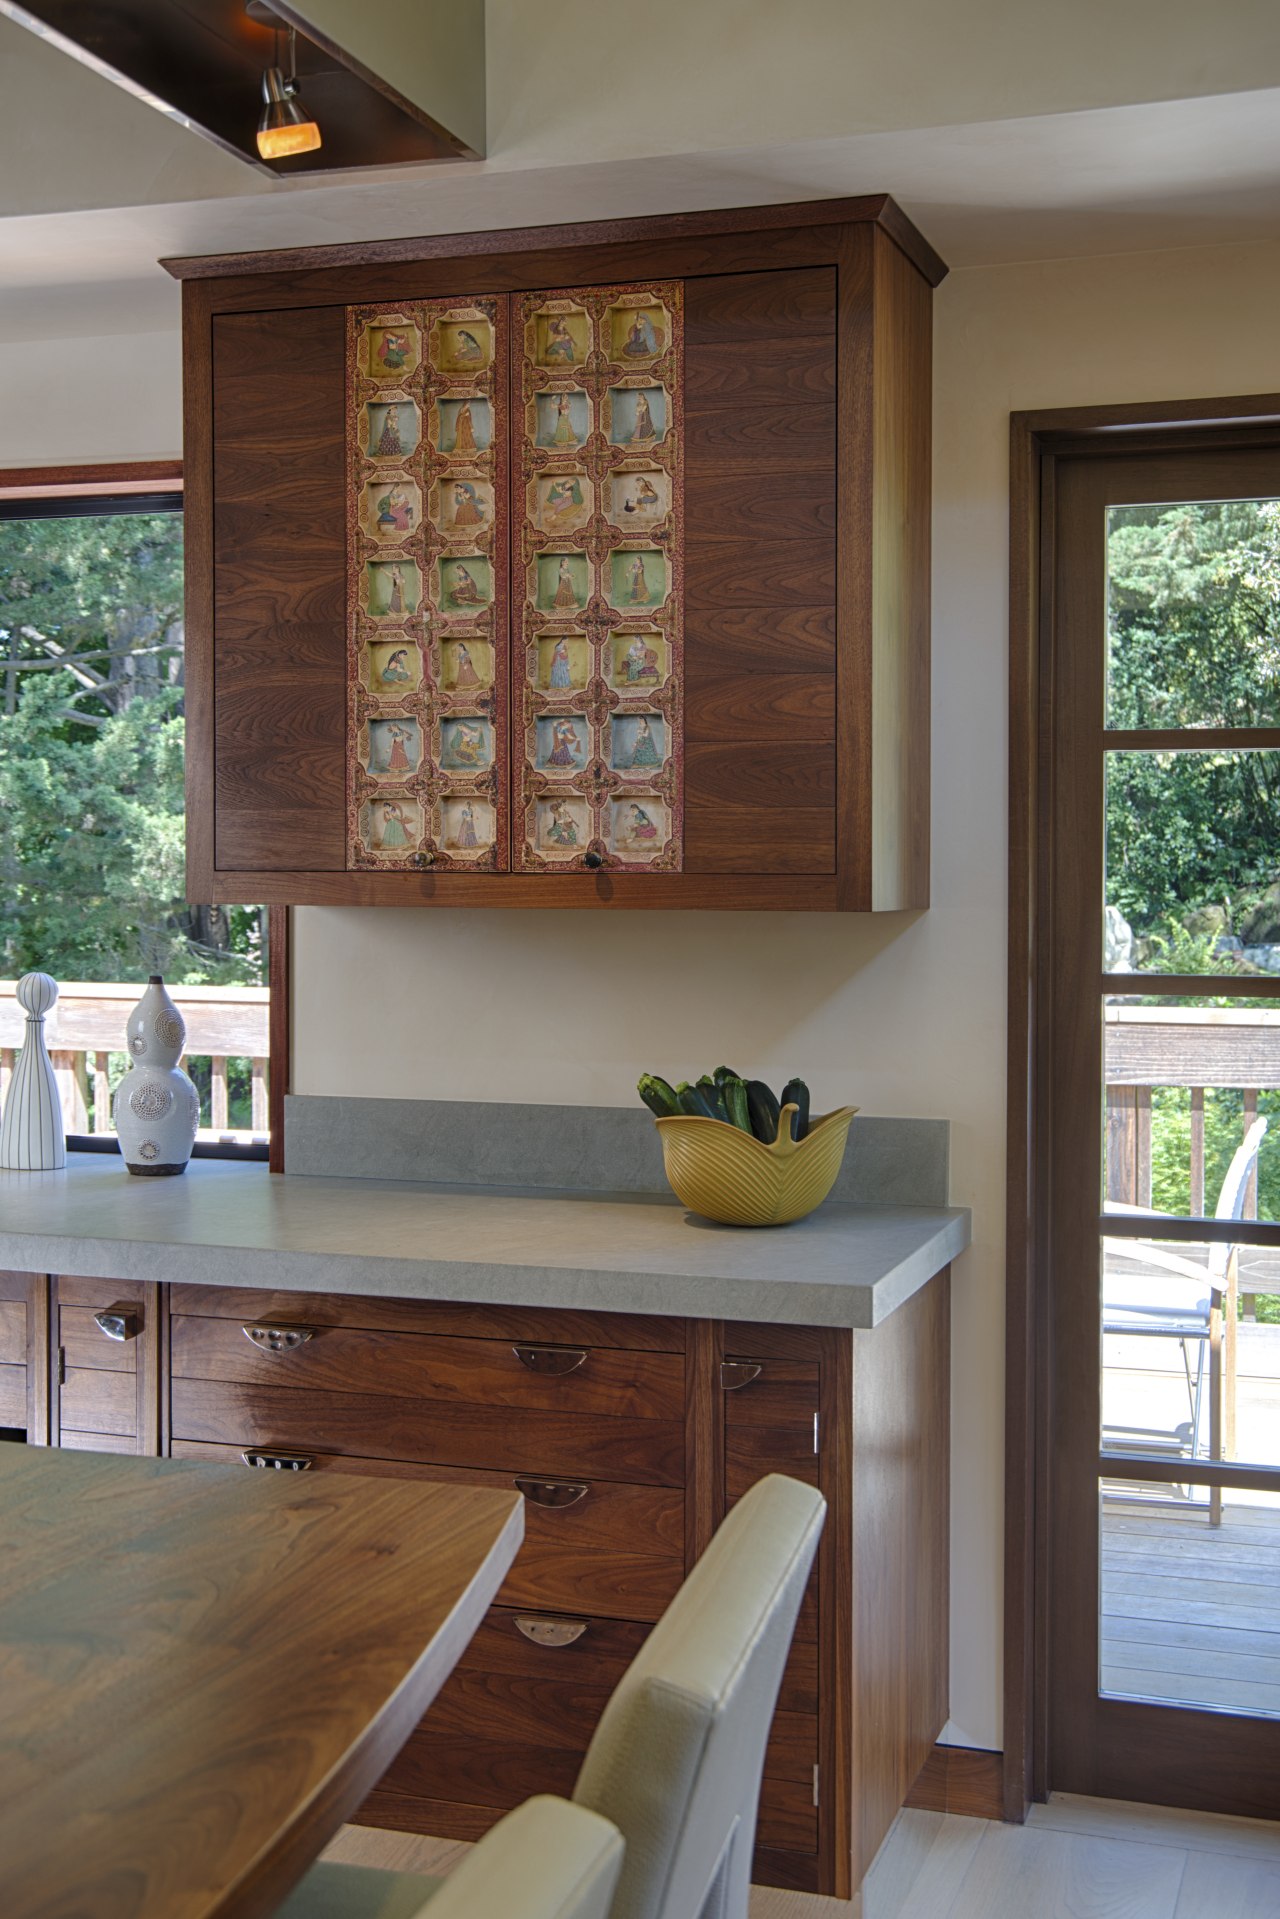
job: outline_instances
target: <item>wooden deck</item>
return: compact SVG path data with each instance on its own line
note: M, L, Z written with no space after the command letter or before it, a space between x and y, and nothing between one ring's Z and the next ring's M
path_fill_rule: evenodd
M1211 1527L1203 1504L1179 1510L1165 1500L1148 1502L1104 1499L1101 1538L1101 1674L1103 1692L1280 1717L1280 1507L1228 1503L1220 1529Z

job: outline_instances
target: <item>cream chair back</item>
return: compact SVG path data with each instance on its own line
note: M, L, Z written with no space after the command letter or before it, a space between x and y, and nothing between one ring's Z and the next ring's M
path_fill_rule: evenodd
M623 1857L623 1841L615 1825L586 1809L549 1795L532 1798L500 1820L444 1880L330 1862L317 1863L278 1911L275 1919L608 1919Z
M754 1486L731 1512L615 1690L595 1732L575 1788L574 1802L604 1816L621 1830L627 1850L610 1919L747 1919L751 1863L765 1747L795 1623L824 1522L826 1501L807 1485L773 1474Z

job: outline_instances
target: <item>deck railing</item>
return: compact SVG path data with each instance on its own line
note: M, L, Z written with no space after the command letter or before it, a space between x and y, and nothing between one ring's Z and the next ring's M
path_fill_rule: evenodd
M268 1130L268 1052L269 990L263 987L170 986L169 990L187 1025L187 1047L183 1062L187 1068L205 1059L210 1063L209 1093L201 1115L201 1138L266 1138ZM46 1038L59 1086L65 1130L75 1134L111 1133L109 1055L124 1053L124 1025L143 988L138 984L98 984L71 982L60 985L59 1000L45 1022ZM24 1041L24 1016L14 997L14 982L0 981L0 1103L5 1098L17 1051ZM248 1059L251 1077L251 1129L229 1127L228 1060Z

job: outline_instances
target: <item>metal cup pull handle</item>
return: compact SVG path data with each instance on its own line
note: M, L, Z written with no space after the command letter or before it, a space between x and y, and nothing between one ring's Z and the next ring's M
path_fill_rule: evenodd
M559 1648L572 1644L582 1637L587 1629L586 1621L549 1619L523 1616L515 1616L514 1623L517 1629L527 1640L542 1647Z
M245 1336L261 1351L276 1353L295 1350L313 1338L314 1329L306 1326L295 1326L245 1324L242 1329Z
M541 1480L527 1476L516 1476L513 1483L526 1499L544 1508L562 1509L578 1504L590 1491L588 1483L546 1480Z
M557 1377L569 1374L583 1365L588 1356L587 1349L572 1349L564 1347L515 1344L512 1349L518 1360L529 1370L539 1375Z
M123 1309L108 1309L94 1313L94 1321L104 1336L113 1341L122 1342L134 1339L138 1333L138 1315L134 1311Z
M761 1376L764 1369L761 1363L739 1361L727 1361L722 1363L720 1371L722 1388L726 1391L736 1391L752 1383Z
M295 1472L310 1470L313 1464L313 1455L295 1454L266 1450L249 1450L241 1451L241 1459L248 1466L260 1469Z

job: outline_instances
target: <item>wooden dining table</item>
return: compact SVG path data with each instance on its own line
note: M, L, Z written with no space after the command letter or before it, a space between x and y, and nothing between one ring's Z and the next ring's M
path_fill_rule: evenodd
M267 1473L189 1462L64 1452L0 1443L0 1915L21 1919L266 1919L372 1787L435 1697L495 1595L523 1539L523 1503L518 1493L387 1477Z

